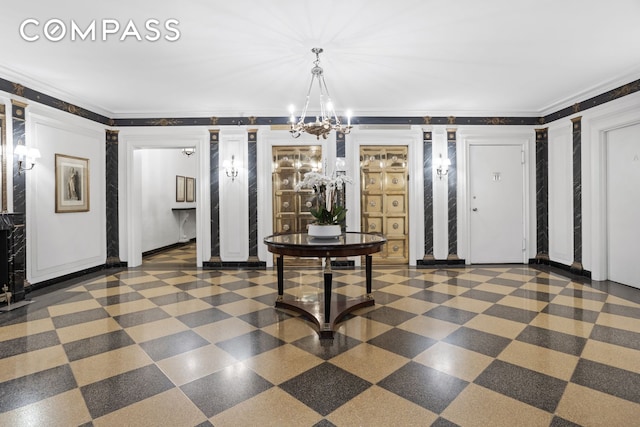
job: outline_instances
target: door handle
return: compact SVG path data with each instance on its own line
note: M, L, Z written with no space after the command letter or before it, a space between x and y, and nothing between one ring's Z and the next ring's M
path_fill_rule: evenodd
M478 210L478 208L473 208L472 211L477 212Z

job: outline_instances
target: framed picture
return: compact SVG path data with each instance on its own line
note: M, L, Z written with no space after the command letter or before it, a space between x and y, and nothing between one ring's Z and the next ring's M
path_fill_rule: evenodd
M191 177L187 177L186 180L186 202L195 202L195 178Z
M59 154L55 154L55 213L81 212L85 212L89 211L90 205L89 169L89 159Z
M185 200L185 177L183 176L176 176L176 202L184 202Z

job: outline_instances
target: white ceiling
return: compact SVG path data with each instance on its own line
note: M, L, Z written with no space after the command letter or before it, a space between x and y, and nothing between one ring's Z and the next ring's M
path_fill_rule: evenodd
M340 114L349 107L356 116L407 116L476 115L540 116L640 78L640 0L392 0L227 0L117 0L107 1L65 0L29 0L4 5L0 13L0 78L16 82L112 118L131 117L286 116L289 104L303 105L314 58L311 47L324 47L321 61L329 90ZM105 41L97 40L51 42L43 37L32 43L20 38L19 25L27 18L39 19L41 27L27 26L29 34L42 34L42 26L53 17L86 28L92 20L116 19L123 28L131 18L143 37L150 34L144 27L146 19L177 19L180 38L176 42L119 40L122 30Z

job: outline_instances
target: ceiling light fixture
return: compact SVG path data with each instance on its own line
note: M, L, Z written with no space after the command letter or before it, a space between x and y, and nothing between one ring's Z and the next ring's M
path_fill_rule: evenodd
M182 153L188 157L195 153L195 147L188 147L182 149Z
M312 77L306 97L305 104L299 119L297 121L294 112L294 107L290 106L290 119L291 127L290 132L294 138L298 137L304 132L314 135L319 139L321 135L325 140L329 133L333 130L348 134L352 128L351 123L351 113L347 110L347 126L343 125L337 115L327 88L324 77L323 70L320 66L319 54L323 52L323 48L314 48L310 50L316 55L314 66L311 70ZM305 123L306 114L307 115L312 89L316 81L319 89L319 113L314 122Z

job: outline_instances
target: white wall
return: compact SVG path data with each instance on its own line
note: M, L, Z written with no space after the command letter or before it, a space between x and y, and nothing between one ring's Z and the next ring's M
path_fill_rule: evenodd
M34 104L27 107L26 145L37 147L42 155L33 169L26 173L27 278L32 284L104 264L106 260L105 164L105 126L60 111ZM90 208L89 212L55 213L55 153L89 159L89 194Z
M144 252L164 247L176 243L183 237L180 233L180 225L181 215L188 215L183 230L187 239L196 238L196 223L195 211L182 212L178 211L172 211L172 208L196 208L195 202L176 202L176 175L187 177L194 177L197 169L197 161L194 155L188 157L182 153L182 149L144 149L139 151L141 156L141 173L142 183L141 187L142 241L142 251Z
M549 126L548 135L549 203L549 256L550 260L569 266L574 262L573 246L574 226L573 215L573 156L572 123L569 119L565 118Z

